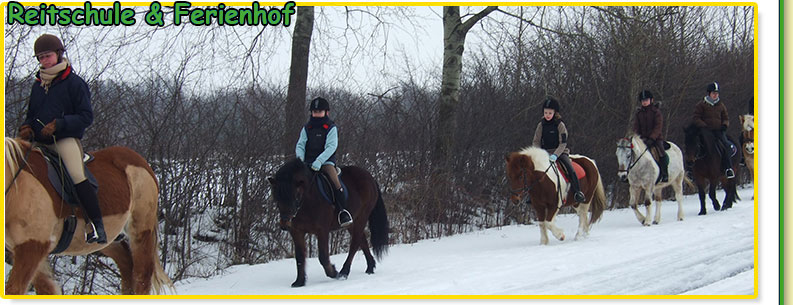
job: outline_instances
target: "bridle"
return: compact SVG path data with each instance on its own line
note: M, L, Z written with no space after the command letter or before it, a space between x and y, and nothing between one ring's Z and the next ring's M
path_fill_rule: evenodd
M301 209L305 201L306 193L313 187L319 172L314 172L314 173L311 177L311 181L308 187L309 188L304 189L299 199L296 193L294 199L296 203L296 208L295 208L293 213L291 213L288 217L288 221L291 222L296 216Z
M553 163L551 163L548 168L547 167L541 176L530 183L528 183L528 177L529 171L525 168L521 168L521 177L522 187L514 189L510 189L510 194L514 196L521 197L532 189L534 185L543 179L548 171L553 165Z
M631 155L629 159L629 166L625 169L618 169L618 173L625 172L627 176L632 168L636 165L643 155L647 152L650 147L648 145L640 155L634 159L635 153L633 149L634 147L632 141L630 145L617 145L618 148L626 148L630 149L631 153ZM631 141L631 140L627 138L622 138L629 141Z

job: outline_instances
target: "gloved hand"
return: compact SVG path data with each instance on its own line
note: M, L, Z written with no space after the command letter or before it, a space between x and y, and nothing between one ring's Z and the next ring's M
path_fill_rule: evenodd
M551 154L549 158L551 162L555 162L558 158L558 156L554 154Z
M314 171L319 171L321 167L322 164L318 161L315 160L311 165L311 169Z
M50 137L56 130L56 120L54 120L52 121L46 125L44 127L41 131L41 135L45 137Z
M728 127L727 125L721 125L721 129L722 131L726 131Z
M297 159L301 161L301 162L305 162L304 159L304 157L298 156L297 155Z
M19 128L18 135L19 138L27 140L31 139L32 135L33 135L33 131L30 125L25 124L27 125L23 125Z

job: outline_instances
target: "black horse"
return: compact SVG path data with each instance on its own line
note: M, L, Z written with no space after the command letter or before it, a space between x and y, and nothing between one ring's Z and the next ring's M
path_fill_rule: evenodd
M715 210L726 210L732 207L732 204L739 199L736 188L736 179L727 179L724 170L721 165L722 161L719 153L716 148L718 140L712 132L701 129L693 124L684 129L685 135L685 158L687 170L692 172L694 181L697 187L699 195L701 207L699 215L706 215L705 192L705 187L709 185L709 195ZM726 193L723 206L720 207L719 203L716 197L716 185L721 184ZM737 154L731 157L734 171L740 155ZM723 153L732 153L728 151Z
M363 250L367 264L366 274L374 274L375 262L366 239L364 228L368 221L371 236L370 238L374 253L378 260L386 253L389 245L388 233L389 227L386 210L379 187L372 175L362 168L351 166L343 167L341 173L340 179L346 186L349 193L347 207L353 218L353 224L346 228L351 234L351 242L348 256L340 272L336 271L335 266L329 262L329 232L340 229L336 217L336 213L332 204L322 197L318 189L317 176L321 173L311 171L300 159L294 159L285 163L277 172L274 178L267 178L272 185L272 194L277 204L280 215L280 225L282 230L288 230L294 241L297 270L297 278L291 287L300 287L305 285L306 233L315 234L318 240L318 248L319 260L323 267L327 276L331 278L347 278L354 255L359 249Z

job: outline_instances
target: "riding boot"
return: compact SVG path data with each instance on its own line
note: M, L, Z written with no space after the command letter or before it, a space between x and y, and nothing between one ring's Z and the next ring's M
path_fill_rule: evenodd
M353 221L351 215L346 208L346 200L343 193L343 189L334 190L335 198L335 202L338 210L340 211L338 215L338 222L342 228L349 226Z
M660 181L663 182L668 182L668 172L669 158L668 154L665 154L661 157L659 165L660 171Z
M573 167L572 162L568 157L563 157L565 158L560 158L567 171L571 186L574 193L574 198L576 202L581 203L586 202L586 198L580 188L579 179L578 181L577 175Z
M727 179L731 179L735 177L734 170L733 172L730 153L728 144L724 143L725 148L722 154L722 166L725 170L725 175Z
M82 182L75 185L76 191L85 212L90 219L92 232L88 233L89 225L86 226L86 242L91 243L95 242L101 244L107 243L107 239L103 224L102 215L98 203L98 199L93 187L88 180Z

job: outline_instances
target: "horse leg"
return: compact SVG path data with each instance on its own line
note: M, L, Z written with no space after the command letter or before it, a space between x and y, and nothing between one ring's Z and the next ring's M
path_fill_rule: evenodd
M26 293L34 277L38 271L39 266L45 259L48 253L49 243L31 240L27 241L14 247L13 251L14 255L14 262L7 281L5 291L7 295L21 295Z
M730 179L722 183L723 187L723 189L725 192L725 199L723 203L722 208L721 210L724 211L732 207L732 203L736 200L735 196L736 192L735 194L736 183L734 181L737 179Z
M661 211L662 191L664 191L660 188L655 188L654 191L653 198L655 202L656 209L655 210L655 215L654 219L653 224L659 224L661 220Z
M720 205L716 195L716 181L711 181L711 183L709 187L709 196L712 202L712 203L714 210L719 211L720 209Z
M301 287L305 285L306 278L305 269L306 251L305 232L298 232L293 229L289 231L293 239L295 251L295 256L297 268L297 278L291 285L291 287Z
M629 204L636 216L638 221L642 224L644 224L645 220L645 216L638 210L638 198L641 191L641 187L631 186L630 189L630 193Z
M366 259L367 265L366 273L369 274L373 274L376 266L376 262L369 248L370 246L367 240L366 239L366 235L362 233L361 238L361 248L363 252Z
M700 201L700 207L701 207L700 211L697 215L705 215L707 214L706 210L705 195L704 186L700 183L703 183L698 179L697 183L696 183L698 191L698 193Z
M346 279L348 276L351 268L351 264L353 260L355 254L361 246L360 241L364 237L363 231L365 222L361 222L354 224L351 231L352 235L350 242L350 247L348 255L342 268L339 274L338 273L338 278Z
M682 174L677 180L673 182L672 186L675 194L675 200L677 201L678 207L677 219L678 221L682 221L684 219L683 204L682 205L683 199L683 185L682 187L683 181Z
M549 240L546 229L546 221L542 220L539 222L539 226L541 235L541 240L540 244L543 245L547 245L549 242Z
M549 220L546 223L546 225L554 236L555 237L560 241L564 241L565 237L563 230L557 226L556 227L555 221L555 217L558 212L557 208L551 215Z
M111 258L119 268L121 280L121 294L130 295L134 294L133 287L133 262L132 253L129 247L129 244L126 240L121 242L112 243L107 247L99 251L102 252L101 253Z
M49 263L48 259L44 259L39 265L38 269L32 283L37 295L58 295L62 294L60 287L53 282L52 277L52 272Z
M336 278L338 274L334 265L330 263L329 254L329 232L320 232L317 236L318 252L318 256L319 260L325 271L326 276L332 278Z
M579 224L577 233L574 240L578 240L581 238L588 236L589 231L589 227L588 212L590 208L590 204L579 204L579 206L575 208L579 218Z

